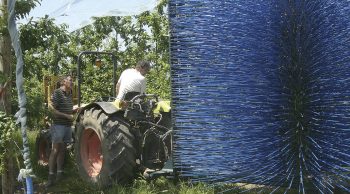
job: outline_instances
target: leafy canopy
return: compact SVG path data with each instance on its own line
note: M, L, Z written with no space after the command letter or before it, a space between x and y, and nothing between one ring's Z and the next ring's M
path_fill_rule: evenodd
M24 73L27 97L29 99L27 108L30 120L28 122L29 127L37 128L43 125L43 118L46 113L45 110L43 92L43 76L47 74L58 75L76 73L77 59L80 52L85 50L100 51L107 51L112 52L116 55L118 63L117 72L117 79L122 71L135 65L140 60L149 60L152 64L152 69L148 76L148 83L147 93L153 93L157 94L164 99L170 99L170 76L169 53L169 27L167 13L167 0L160 0L157 8L153 11L148 11L136 16L94 18L93 24L85 27L72 33L68 33L66 25L56 25L53 19L46 17L42 18L37 21L32 20L28 23L20 26L20 35L25 64ZM114 91L112 77L113 70L111 57L102 56L87 56L82 59L82 77L83 82L81 87L83 103L87 103L104 96L111 96ZM97 57L102 58L102 66L98 68L94 65ZM15 92L13 98L17 98ZM31 1L35 3L39 1ZM15 106L15 99L13 102Z

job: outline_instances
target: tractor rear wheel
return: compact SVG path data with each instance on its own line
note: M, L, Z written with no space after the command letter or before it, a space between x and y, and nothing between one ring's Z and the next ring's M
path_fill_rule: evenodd
M136 164L136 155L135 136L131 133L129 123L123 118L122 114L118 113L110 115L105 114L99 107L93 107L84 111L84 114L80 115L76 125L76 131L75 154L79 172L83 179L98 186L103 187L107 186L113 183L120 184L127 184L134 180Z

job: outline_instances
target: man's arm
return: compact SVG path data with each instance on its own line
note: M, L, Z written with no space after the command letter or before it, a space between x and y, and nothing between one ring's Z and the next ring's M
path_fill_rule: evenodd
M118 96L120 87L120 80L116 85L116 96Z

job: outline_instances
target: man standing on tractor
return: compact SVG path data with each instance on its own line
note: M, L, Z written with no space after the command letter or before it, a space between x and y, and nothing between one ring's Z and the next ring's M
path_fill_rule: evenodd
M72 90L72 80L71 76L64 76L60 81L60 87L55 90L54 91L51 97L51 103L49 103L49 110L52 112L53 118L52 117L53 122L50 129L52 141L52 148L49 159L49 172L48 181L46 185L48 187L54 185L55 171L56 166L57 168L56 181L62 179L63 171L63 167L65 152L65 144L70 142L72 137L72 131L71 127L73 122L73 113Z
M149 71L151 67L149 62L147 61L139 61L136 66L135 68L132 68L124 70L121 75L116 85L116 91L117 99L122 100L130 100L136 95L145 93L146 87L146 80L145 76ZM145 177L148 176L148 173L155 171L150 169L140 166L140 170L143 171L143 174ZM138 130L135 135L137 136L137 139L141 137L141 135ZM138 139L139 149L140 150L141 148L141 143ZM140 164L139 158L138 158L136 163ZM137 153L138 157L141 153Z
M146 87L146 80L145 75L149 72L150 68L150 63L146 61L139 61L135 68L132 68L124 70L121 75L116 86L116 91L117 99L124 100L131 100L131 99L136 93L140 94L145 93ZM133 96L129 96L131 93L135 93L134 94Z

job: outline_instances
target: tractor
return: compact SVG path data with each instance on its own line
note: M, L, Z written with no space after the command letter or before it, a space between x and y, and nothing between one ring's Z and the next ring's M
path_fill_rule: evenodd
M96 185L103 187L113 184L127 184L133 181L138 174L142 173L148 168L150 173L147 177L156 177L160 175L172 175L171 159L172 145L171 112L169 102L159 100L158 96L154 94L142 94L134 92L128 93L123 101L115 99L116 70L117 66L116 62L116 58L113 53L92 51L83 51L78 55L77 74L77 85L73 90L73 102L76 102L79 110L75 118L75 124L73 132L74 146L74 153L79 173L83 180ZM113 95L109 97L102 97L98 100L88 104L81 105L81 58L85 55L107 55L112 57L113 65ZM44 132L38 137L37 144L38 156L40 162L47 162L50 141L48 132ZM52 88L53 83L46 86L51 89L46 89L45 95L48 97ZM162 169L166 163L167 169Z

